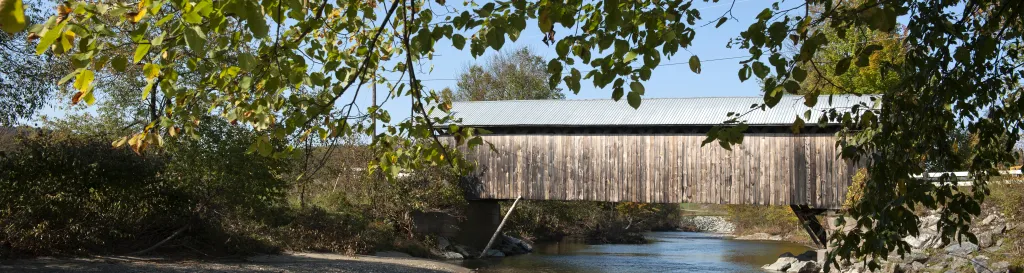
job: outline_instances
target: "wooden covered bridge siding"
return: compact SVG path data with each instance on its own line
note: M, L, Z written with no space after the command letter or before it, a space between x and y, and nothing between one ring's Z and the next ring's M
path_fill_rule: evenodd
M833 134L824 134L750 133L745 136L743 143L729 151L714 143L701 147L705 134L661 134L641 135L619 134L501 134L484 136L497 150L497 154L487 147L465 152L468 158L478 163L476 177L479 182L471 194L480 199L513 199L520 195L525 199L554 200L626 201L656 203L680 203L802 205L818 208L839 208L845 199L847 188L856 169L854 165L837 158Z

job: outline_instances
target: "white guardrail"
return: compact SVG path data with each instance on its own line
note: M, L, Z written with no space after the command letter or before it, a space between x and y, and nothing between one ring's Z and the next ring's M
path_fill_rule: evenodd
M930 172L912 176L912 177L923 180L932 181L938 181L940 177L947 174L951 177L957 177L957 186L970 186L973 184L973 180L970 176L969 172L965 171L956 171L952 172ZM1005 178L998 181L988 181L991 183L995 182L996 183L1002 182L1003 183L1020 183L1024 182L1024 177L1021 170L1004 170L999 172L1000 176ZM940 182L935 182L935 184L940 184Z

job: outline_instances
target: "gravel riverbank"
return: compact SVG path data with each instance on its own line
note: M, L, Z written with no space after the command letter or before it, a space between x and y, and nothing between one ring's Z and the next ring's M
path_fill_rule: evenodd
M472 272L469 269L456 265L430 260L414 258L405 258L309 253L287 253L289 254L256 256L244 259L216 261L196 261L192 260L178 261L130 257L103 257L66 259L62 258L44 258L25 260L0 260L0 272L144 272L174 273L183 272L363 272L390 273L417 272L455 273Z

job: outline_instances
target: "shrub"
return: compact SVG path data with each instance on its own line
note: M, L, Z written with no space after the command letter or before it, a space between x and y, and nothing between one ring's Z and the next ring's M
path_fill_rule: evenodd
M20 150L0 158L0 245L5 245L12 252L7 254L37 255L109 250L116 247L134 246L131 242L145 242L153 239L152 233L160 233L169 225L186 219L185 200L180 199L174 186L159 178L158 174L165 163L159 158L141 157L126 149L112 148L109 142L84 139L57 133L38 133L19 140Z
M855 206L861 200L865 188L865 184L868 178L867 168L860 168L855 174L852 178L851 184L848 188L847 195L842 207L845 210L849 209Z
M760 232L779 235L787 235L794 231L800 231L800 222L791 208L784 206L737 205L728 205L727 211L730 218L735 227L736 234L747 234Z
M988 197L987 202L996 207L1005 215L1007 223L1015 223L1017 226L1024 218L1024 184L1016 183L1004 183L994 182L990 184L991 195ZM1006 239L1001 250L1016 266L1024 266L1024 227L1019 226L1006 234Z

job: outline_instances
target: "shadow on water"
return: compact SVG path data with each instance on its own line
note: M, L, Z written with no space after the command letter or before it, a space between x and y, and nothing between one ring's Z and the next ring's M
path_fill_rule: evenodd
M798 254L811 249L803 245L785 242L759 241L739 241L710 234L685 232L654 232L645 234L652 242L648 244L636 245L588 245L572 240L536 245L534 253L510 257L479 260L467 260L461 265L484 272L759 272L762 265L774 262L781 253L788 252Z

